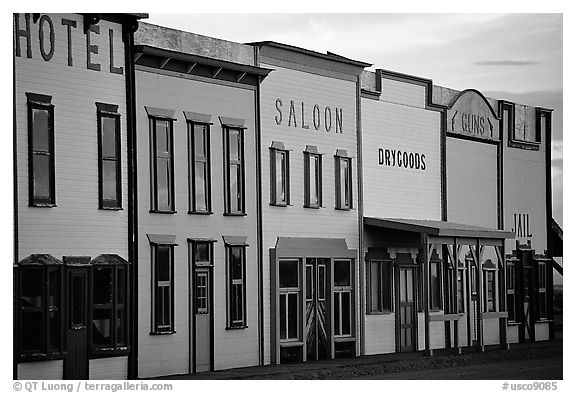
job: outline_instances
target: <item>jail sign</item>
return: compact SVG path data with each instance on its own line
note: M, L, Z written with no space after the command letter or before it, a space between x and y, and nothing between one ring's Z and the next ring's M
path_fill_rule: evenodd
M460 93L447 113L447 132L450 134L455 134L474 138L498 141L500 138L500 132L499 119L486 99L482 94L475 90L466 90Z

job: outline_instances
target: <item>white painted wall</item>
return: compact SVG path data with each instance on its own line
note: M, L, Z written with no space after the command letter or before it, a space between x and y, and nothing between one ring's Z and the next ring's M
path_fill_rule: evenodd
M365 315L365 354L368 355L388 353L393 353L396 351L395 336L395 313L390 313L384 314Z
M485 345L494 345L500 343L500 330L499 328L500 324L500 320L497 318L491 318L489 319L483 319L483 336Z
M91 359L89 365L89 378L92 380L125 380L128 372L128 356L122 357L105 358L95 359Z
M63 379L63 360L54 360L50 361L32 362L18 363L18 380L59 380Z

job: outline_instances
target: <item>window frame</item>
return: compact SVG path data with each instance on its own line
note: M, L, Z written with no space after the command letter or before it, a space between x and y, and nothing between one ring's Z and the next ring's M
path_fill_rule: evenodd
M97 124L98 146L98 191L99 209L104 210L122 210L122 178L121 163L122 159L121 146L121 130L120 115L118 112L118 106L109 104L96 103L97 109ZM116 173L116 199L104 199L103 168L103 161L116 161L115 169ZM115 128L114 143L116 154L116 158L108 157L104 157L103 152L103 118L110 118L114 119Z
M334 311L332 315L333 323L333 328L334 338L348 337L352 337L354 332L354 308L353 285L354 280L353 271L353 260L344 258L332 259L332 267L334 271L335 262L348 262L349 284L347 285L336 285L335 281L332 282L332 295L333 309ZM349 333L342 334L344 325L343 322L342 303L343 293L347 293L349 297L349 326L348 324ZM336 297L339 297L340 311L336 312ZM334 279L334 272L332 272L333 281ZM336 319L336 315L338 315L338 322Z
M228 125L222 125L223 131L223 144L224 164L223 168L224 174L224 197L225 203L224 216L246 216L246 210L245 187L246 180L245 176L244 133L245 128ZM230 166L235 165L239 166L241 181L237 185L237 189L238 195L241 199L241 210L232 210ZM232 162L230 155L230 133L234 131L238 132L239 138L239 160L234 160L237 162Z
M339 149L335 157L335 202L336 200L335 209L340 210L353 210L353 182L352 159L353 158L345 156L346 152L342 153ZM347 163L347 174L343 178L348 180L348 184L344 183L344 189L342 183L343 161ZM345 196L343 204L342 197ZM348 197L348 203L345 202Z
M29 193L29 207L56 207L55 172L55 149L54 126L54 106L51 102L52 96L26 92L27 102L28 132L28 171ZM49 197L35 196L34 175L35 168L34 163L34 156L49 156L49 166L48 170L49 180ZM34 110L48 111L48 150L34 149L34 122L33 117Z
M430 289L429 287L430 295L429 305L431 311L439 311L444 309L443 298L443 274L442 259L436 260L430 260L429 264L430 270L429 278L430 282ZM437 266L438 271L437 272L438 283L437 288L437 294L434 293L434 289L432 283L432 266Z
M368 260L367 279L368 284L367 309L367 314L372 315L394 313L394 284L393 275L394 269L392 260ZM373 273L372 266L377 266L377 272L378 278L377 280L378 286L377 290L379 307L375 306L372 294L372 275ZM384 271L388 270L388 283L385 283Z
M247 245L230 244L226 244L226 300L226 330L237 329L243 329L248 328L247 324L246 303L246 249ZM242 279L234 279L232 276L232 254L234 249L239 249L241 253L242 275ZM233 320L233 315L232 310L237 307L237 300L235 300L234 291L233 292L234 285L238 285L239 283L243 287L240 294L242 297L242 319Z
M537 304L538 314L538 321L546 321L550 319L548 305L548 272L546 261L537 261L538 273L538 300ZM544 298L543 307L542 306L542 297Z
M290 163L289 165L290 157L289 151L285 148L283 143L279 142L273 142L271 147L269 148L270 152L270 205L285 207L290 205ZM279 200L277 196L278 170L276 163L277 155L284 155L284 164L279 173L285 177L282 183L284 187L284 200Z
M151 244L152 254L152 262L151 266L152 270L152 292L151 300L152 304L151 321L151 335L172 334L176 333L175 328L174 301L174 250L175 244L164 244L154 243ZM168 310L170 318L169 324L161 326L158 323L157 313L158 311L156 307L157 301L157 297L160 293L159 288L158 272L159 268L158 263L158 256L161 248L165 248L169 250L169 270L170 280L168 281L168 285L162 285L162 287L168 286L169 290L169 299L170 305Z
M192 120L187 120L188 140L188 171L189 176L188 193L188 202L189 206L188 211L189 214L213 214L212 206L211 183L211 151L210 132L212 123ZM196 168L197 162L202 162L206 165L204 183L204 187L206 202L206 210L198 210L196 202ZM196 130L196 126L201 126L204 134L204 141L205 157L196 157L195 135Z
M286 336L284 339L281 335L281 329L279 338L280 342L301 341L300 325L301 321L300 310L302 285L301 284L302 280L301 273L301 259L295 258L282 258L278 260L278 273L280 277L280 262L291 262L296 263L297 279L298 286L294 287L284 287L280 285L280 279L278 283L278 299L280 304L279 309L279 326L281 327L283 318L285 318L286 328ZM296 313L297 317L296 326L296 337L289 337L289 329L288 318L289 312L290 296L296 296L297 301L296 302L297 306ZM285 295L285 315L280 314L282 299Z
M172 214L176 213L175 206L174 164L174 147L173 128L174 118L149 115L149 131L150 153L150 192L151 202L150 213L163 213ZM167 209L162 209L158 207L158 162L159 158L168 159L170 166L168 193L169 204ZM169 139L167 148L169 148L168 157L158 157L157 144L157 122L164 121L168 124L167 130Z
M498 270L495 268L483 268L483 272L484 300L483 308L484 312L494 312L498 311L498 295L497 274ZM490 286L488 278L492 274L491 286ZM489 307L489 301L493 302L492 303L492 307ZM492 297L489 295L492 294Z
M308 145L304 154L304 207L307 208L318 209L323 207L322 194L322 154L318 153L316 147ZM318 169L315 173L316 175L315 182L317 193L317 203L311 204L311 191L310 186L311 168L310 161L313 156L317 159Z
M508 313L508 318L507 320L509 324L515 324L521 322L517 319L520 315L517 305L518 299L517 301L518 296L517 289L516 291L517 285L516 281L517 279L517 274L516 261L508 259L506 262L506 290Z

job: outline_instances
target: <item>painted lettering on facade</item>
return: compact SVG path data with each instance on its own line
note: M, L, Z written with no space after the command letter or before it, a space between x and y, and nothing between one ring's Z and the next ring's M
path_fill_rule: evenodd
M513 233L514 231L517 239L522 238L532 238L532 233L530 227L530 214L526 213L514 213L514 226L512 229Z
M448 133L468 136L474 138L492 140L496 141L500 139L500 132L499 121L494 112L484 97L478 92L474 90L467 90L461 93L448 111L447 121L448 119L447 129Z
M43 60L47 62L52 61L55 52L63 47L67 49L67 66L74 66L73 48L72 44L74 35L80 34L84 35L86 51L84 60L88 70L101 71L101 66L93 56L98 54L102 45L109 45L109 65L107 69L110 73L123 75L123 68L115 65L114 29L110 29L106 32L101 32L100 25L94 24L83 30L76 21L62 18L58 21L53 21L54 15L27 14L20 14L14 13L14 35L15 43L14 48L16 57L33 58L33 53L39 53ZM38 29L38 41L33 40L32 29ZM61 40L66 42L65 47L56 43ZM122 53L117 48L116 53Z
M425 154L412 152L409 152L396 149L388 149L378 148L378 164L381 166L385 166L419 170L426 171L426 158Z
M291 127L306 129L313 129L326 132L343 133L343 108L307 104L302 101L299 102L294 100L284 101L278 97L275 102L276 113L274 117L275 122L278 126L286 124Z

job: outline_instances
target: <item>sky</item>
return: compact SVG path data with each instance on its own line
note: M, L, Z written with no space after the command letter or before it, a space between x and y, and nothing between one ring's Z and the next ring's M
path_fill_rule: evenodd
M328 51L350 58L374 64L372 69L381 68L432 79L434 84L460 90L474 88L489 97L553 109L553 144L552 159L553 181L553 217L563 227L563 14L552 14L440 14L359 13L313 14L300 13L236 14L150 13L146 22L218 38L242 43L271 40L324 53Z

